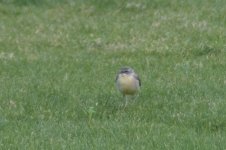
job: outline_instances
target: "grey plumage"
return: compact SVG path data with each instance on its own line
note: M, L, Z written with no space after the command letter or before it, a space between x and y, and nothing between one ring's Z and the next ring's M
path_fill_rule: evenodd
M139 82L139 86L141 86L141 81L139 77L134 71L132 68L128 67L125 67L121 68L116 77L115 81L117 81L119 76L119 74L126 73L124 74L129 74L133 73L133 75Z
M138 92L141 85L141 81L139 77L134 71L132 68L128 67L123 67L125 68L121 68L116 77L116 84L118 89L124 96L129 95L133 95L137 93Z

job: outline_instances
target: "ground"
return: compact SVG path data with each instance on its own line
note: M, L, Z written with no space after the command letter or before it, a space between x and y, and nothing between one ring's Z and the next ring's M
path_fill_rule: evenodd
M61 0L0 0L0 105L0 149L131 149L172 149L176 150L187 149L226 149L226 76L226 27L226 0L192 0L188 1L180 0L131 0L89 0L85 1ZM120 106L123 101L123 97L116 89L114 81L117 71L124 66L130 66L134 68L141 78L142 84L141 90L135 102L130 102L124 110Z

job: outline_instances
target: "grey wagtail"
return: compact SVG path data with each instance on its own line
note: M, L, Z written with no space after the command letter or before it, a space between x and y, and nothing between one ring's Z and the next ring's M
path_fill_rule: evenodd
M117 75L116 78L116 83L117 89L124 95L122 96L126 98L126 106L127 104L127 100L126 96L130 95L134 95L137 94L141 86L141 81L139 77L134 71L132 68L128 67L123 67L125 68L121 68L121 69Z

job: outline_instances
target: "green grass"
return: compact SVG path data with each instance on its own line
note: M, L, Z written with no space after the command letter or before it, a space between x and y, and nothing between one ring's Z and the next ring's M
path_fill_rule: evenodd
M142 0L138 1L102 0L66 0L41 0L0 0L0 129L0 149L107 149L140 149L172 149L176 150L205 149L226 149L226 46L226 0L171 0ZM123 101L121 94L115 89L114 83L116 72L123 66L132 66L142 79L142 87L139 96L135 102L129 104L124 110L120 106Z

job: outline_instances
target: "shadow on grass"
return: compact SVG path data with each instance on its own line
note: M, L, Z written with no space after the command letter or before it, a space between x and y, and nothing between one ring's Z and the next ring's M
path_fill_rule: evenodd
M197 49L193 50L193 52L192 52L194 56L198 56L213 55L217 55L221 53L221 50L215 47L214 47L207 45L202 45Z

